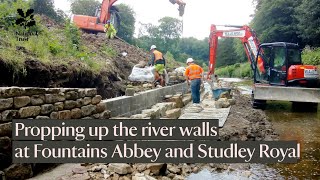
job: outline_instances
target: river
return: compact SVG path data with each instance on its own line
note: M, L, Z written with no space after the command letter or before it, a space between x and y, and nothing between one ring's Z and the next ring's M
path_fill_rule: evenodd
M275 130L279 135L280 140L297 140L301 145L301 160L295 164L272 164L268 166L253 164L251 166L251 172L252 174L249 179L265 179L266 175L270 179L320 179L320 104L317 112L293 112L291 109L291 102L283 102L275 101L273 102L269 102L266 110L265 111ZM190 180L197 179L247 179L242 176L240 171L217 173L210 173L207 169L197 174L193 174L187 178ZM244 81L234 78L226 78L222 81L232 82L241 90L242 94L251 94L251 87L252 81Z

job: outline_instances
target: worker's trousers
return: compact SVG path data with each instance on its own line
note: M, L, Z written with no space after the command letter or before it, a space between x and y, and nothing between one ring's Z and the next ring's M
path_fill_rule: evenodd
M200 91L201 79L193 79L195 80L191 80L191 91L193 103L198 103L196 104L200 103Z

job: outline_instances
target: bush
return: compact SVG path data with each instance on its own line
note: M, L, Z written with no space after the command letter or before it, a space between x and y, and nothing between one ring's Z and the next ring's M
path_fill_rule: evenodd
M215 72L215 74L216 74L221 77L236 77L240 78L249 77L253 77L253 71L251 69L250 63L241 63L243 64L238 63L233 65L232 65L221 68L217 68Z
M69 22L71 21L67 21L65 26L65 37L66 35L68 42L69 40L69 48L77 50L80 48L81 40L81 35L80 31L77 26L76 26L72 23Z
M302 60L303 64L310 65L320 65L320 48L305 48L302 53Z

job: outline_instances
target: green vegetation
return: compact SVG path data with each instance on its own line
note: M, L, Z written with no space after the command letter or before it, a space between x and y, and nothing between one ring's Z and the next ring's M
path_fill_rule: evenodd
M166 62L166 67L170 69L179 67L184 66L184 64L180 62L178 62L175 60L173 55L168 51L165 55L164 58L165 56Z
M35 58L41 62L48 65L57 65L61 64L70 65L76 61L82 64L80 71L88 69L97 74L100 72L103 67L103 63L92 59L97 55L89 50L81 40L81 34L79 29L68 21L65 21L64 28L62 29L53 28L49 29L44 25L42 17L35 15L34 18L36 22L36 25L25 29L12 23L8 26L4 28L0 28L0 59L7 63L8 67L10 67L17 73L25 71L24 62L28 59L33 59ZM16 7L23 7L24 12L31 7L29 1L18 0L15 2L9 2L0 3L0 7L5 9L5 11L0 12L0 19L4 19L12 15L16 16L17 12ZM117 53L111 47L107 47L104 52L110 57L114 57ZM27 33L32 34L29 36L23 35ZM22 34L17 36L17 32ZM20 41L27 38L27 40ZM11 21L15 23L15 20Z
M118 32L117 31L117 36L121 37L123 39L127 42L131 44L133 43L134 39L133 37L135 29L135 23L136 21L134 15L135 17L135 13L131 7L127 5L123 4L120 4L116 6L118 8L120 17L121 17L120 28Z
M302 60L304 64L311 65L316 65L320 66L320 48L316 48L312 49L308 48L305 48L302 53Z
M73 14L82 15L94 16L96 11L96 9L100 7L100 2L96 0L71 0L71 11Z
M253 71L251 70L250 63L244 63L240 64L238 63L236 64L220 68L217 68L214 73L221 77L235 77L242 78L247 77L251 78L253 75Z

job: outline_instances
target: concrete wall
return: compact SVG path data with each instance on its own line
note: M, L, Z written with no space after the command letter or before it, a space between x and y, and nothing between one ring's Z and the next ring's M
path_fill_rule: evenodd
M97 89L86 89L64 88L31 88L9 87L2 87L0 90L0 172L3 171L7 179L25 179L31 177L33 173L33 169L31 164L11 164L12 161L11 156L12 151L11 149L12 119L81 119L79 118L88 119L105 119L110 118L110 111L106 110L105 104L101 102L102 97L97 94ZM0 173L0 180L2 179Z
M119 116L129 116L135 114L139 114L143 109L147 109L154 105L155 104L161 102L164 98L165 95L170 95L180 93L184 94L188 92L188 87L186 83L185 83L170 86L157 89L153 89L148 91L142 92L133 96L124 96L116 98L101 101L106 104L106 108L111 111L111 115L112 117Z

